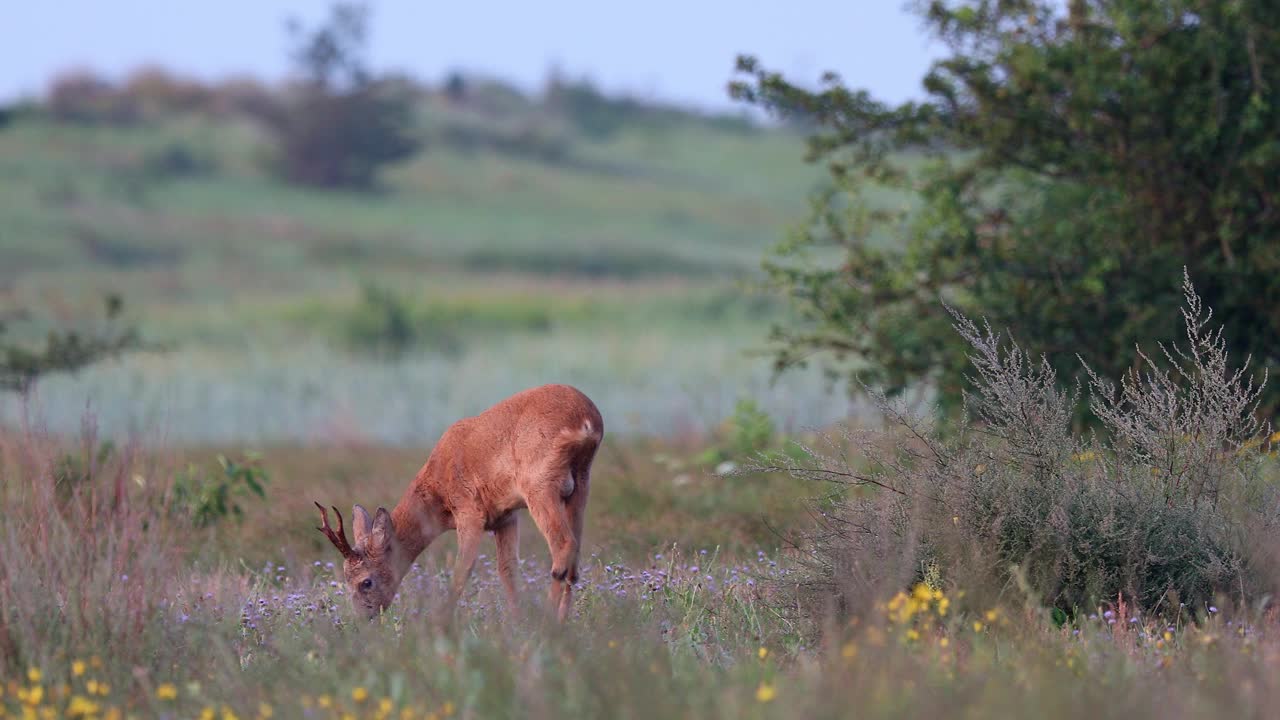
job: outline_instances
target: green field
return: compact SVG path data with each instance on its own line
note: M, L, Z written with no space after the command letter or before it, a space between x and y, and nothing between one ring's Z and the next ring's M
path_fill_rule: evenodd
M814 373L797 373L772 384L767 358L758 355L781 304L757 287L762 254L801 216L820 173L802 162L802 138L790 133L731 125L689 115L665 123L628 125L607 140L574 139L566 154L547 161L501 150L428 143L422 155L388 170L377 193L318 191L285 187L265 171L266 137L249 121L194 115L162 118L127 127L56 124L40 118L20 119L0 131L0 288L4 302L37 308L42 314L14 332L39 332L44 321L74 324L92 313L104 292L122 294L131 319L162 352L140 354L41 384L36 400L40 418L54 429L74 430L88 407L108 434L143 433L182 443L305 442L348 431L376 441L425 447L451 418L475 412L518 388L553 380L580 385L604 408L614 431L704 432L720 421L739 398L755 397L789 427L816 426L844 416L848 402ZM407 350L388 358L351 339L365 285L395 292L412 313L420 334ZM462 125L480 121L442 104L423 109L431 123ZM3 415L13 422L20 412L11 402Z

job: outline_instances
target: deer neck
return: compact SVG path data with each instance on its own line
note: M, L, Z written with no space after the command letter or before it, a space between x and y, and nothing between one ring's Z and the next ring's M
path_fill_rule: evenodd
M438 514L411 488L390 513L397 541L393 564L398 579L403 579L416 559L444 530Z

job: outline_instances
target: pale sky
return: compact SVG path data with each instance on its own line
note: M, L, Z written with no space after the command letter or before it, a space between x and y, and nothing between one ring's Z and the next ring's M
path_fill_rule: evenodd
M737 53L757 54L765 66L811 81L830 68L883 100L896 101L921 96L920 81L939 47L927 38L918 18L904 10L904 0L683 0L644 0L624 3L578 0L435 2L428 0L374 0L370 54L375 68L406 71L432 83L454 68L496 76L533 90L539 88L553 64L572 76L589 76L605 89L711 108L733 108L724 91ZM327 14L329 3L322 0L5 0L0 22L0 100L41 93L52 73L69 68L90 68L114 78L143 63L153 63L210 80L238 73L276 80L287 70L285 19L293 15L310 25Z

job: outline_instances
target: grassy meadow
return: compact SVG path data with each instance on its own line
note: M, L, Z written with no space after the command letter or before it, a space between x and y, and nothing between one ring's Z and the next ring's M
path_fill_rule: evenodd
M802 216L820 173L802 162L803 139L792 133L685 114L663 123L626 125L608 138L572 137L565 151L542 157L446 140L481 120L436 98L424 110L425 152L389 170L376 193L306 190L283 185L264 171L265 139L252 123L233 117L170 115L131 125L54 123L36 113L14 117L0 129L0 307L31 309L9 332L35 340L51 326L92 328L102 295L118 292L149 348L41 383L29 397L0 396L0 717L173 718L912 717L1271 717L1280 698L1280 642L1274 605L1215 599L1147 613L1121 595L1063 619L1005 567L1002 581L915 562L855 612L813 601L814 546L792 540L878 494L794 472L734 472L759 450L803 460L837 420L868 428L880 419L816 372L794 371L773 381L764 348L769 324L786 318L783 302L758 288L761 253ZM318 531L313 503L392 505L446 425L519 389L544 382L574 383L600 406L608 431L593 471L581 581L570 623L558 627L544 613L548 551L527 517L522 523L522 607L504 606L488 544L460 607L443 606L454 541L447 535L420 557L393 607L372 625L354 620L335 551ZM874 441L902 453L883 462L850 441L835 448L847 473L910 472L926 436L897 434ZM1105 470L1082 444L1058 458L1090 502ZM939 473L992 481L995 458L962 453ZM933 555L973 553L972 567L996 566L997 548L958 544ZM1274 456L1260 456L1256 470L1274 487ZM959 514L932 524L962 527Z
M722 420L740 398L753 397L791 426L819 425L842 416L849 405L816 374L799 373L772 383L767 362L755 356L780 305L755 287L761 255L801 213L819 174L801 161L802 139L792 134L721 125L692 116L667 125L627 127L607 140L576 140L566 156L549 159L443 143L388 171L378 192L314 191L284 186L264 171L265 137L246 119L171 116L134 126L83 126L19 119L0 131L0 170L8 180L0 197L0 303L39 309L40 316L11 330L39 334L45 322L74 323L92 314L107 291L123 296L129 317L160 352L140 353L40 385L40 420L59 432L77 429L87 408L110 435L141 433L175 443L310 443L349 431L377 443L426 447L447 424L525 386L553 380L579 385L605 409L612 430L648 433L674 428L703 433ZM414 326L414 337L391 357L366 337L379 332L389 310L364 302L370 287L393 295ZM423 114L464 127L477 121L444 105ZM21 413L10 402L0 413L12 423Z
M206 451L154 452L138 447L105 455L36 433L7 435L0 446L2 494L0 584L7 608L0 631L0 706L7 717L193 718L790 717L1268 717L1280 695L1274 614L1248 607L1210 606L1174 617L1143 614L1120 599L1059 628L1035 600L1014 587L985 586L963 577L933 578L884 595L869 611L835 624L796 612L802 567L762 522L794 527L805 521L795 497L814 490L780 476L722 478L705 472L684 484L672 484L667 463L702 448L611 439L598 461L577 599L570 623L560 627L542 612L547 551L526 522L522 540L522 607L514 611L502 603L490 546L485 546L467 594L456 609L442 605L453 541L447 536L418 560L388 613L371 625L352 618L334 551L316 530L310 499L388 502L420 458L407 451L338 446L272 450L260 462L271 469L264 502L249 494L236 497L244 516L198 528L171 507L176 481L194 462L216 477ZM67 458L99 457L69 476Z

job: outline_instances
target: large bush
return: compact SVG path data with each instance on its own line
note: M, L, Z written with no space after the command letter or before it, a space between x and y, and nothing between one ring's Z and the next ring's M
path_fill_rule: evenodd
M374 77L365 66L368 9L366 5L337 3L327 23L307 33L297 28L294 59L300 79L286 92L283 101L268 108L262 117L276 139L276 169L283 178L295 183L324 187L370 188L376 183L378 171L386 165L413 155L420 143L414 125L418 92L411 83L398 77Z
M1254 419L1261 390L1243 369L1230 368L1224 337L1205 328L1208 317L1187 281L1184 319L1188 343L1142 359L1143 367L1128 374L1118 386L1089 370L1087 395L1106 432L1082 436L1071 431L1076 395L1061 390L1051 362L1031 358L1016 344L956 313L955 328L970 348L972 392L965 396L966 420L945 431L879 397L895 429L888 433L849 432L830 448L858 448L856 453L810 450L808 461L779 463L795 475L854 487L824 507L822 530L805 539L812 588L852 610L890 586L932 573L969 587L986 578L994 588L1017 582L1037 600L1069 612L1123 599L1153 613L1203 607L1221 593L1243 603L1274 589L1270 550L1280 538L1280 514L1269 426Z
M828 75L825 87L812 92L744 57L736 95L814 128L810 158L826 164L832 177L811 218L767 262L772 278L795 304L797 318L777 329L778 364L784 367L816 356L894 393L923 383L936 387L944 404L958 408L964 384L964 351L937 299L985 314L1049 360L1063 380L1084 379L1074 352L1105 375L1115 377L1139 361L1133 347L1140 339L1177 337L1178 270L1185 265L1197 279L1206 301L1221 312L1233 350L1271 368L1280 360L1280 258L1274 247L1280 232L1280 145L1274 128L1280 127L1280 4L1223 0L936 0L920 4L928 28L950 51L924 79L924 100L891 106ZM1264 413L1280 408L1280 385L1263 393Z

